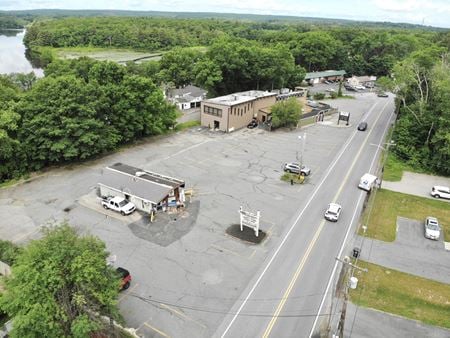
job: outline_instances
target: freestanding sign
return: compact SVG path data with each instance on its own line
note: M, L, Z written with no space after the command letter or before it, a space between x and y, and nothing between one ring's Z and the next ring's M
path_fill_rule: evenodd
M346 125L348 126L349 125L350 113L348 112L339 112L338 123L339 126L339 121L341 120L346 121Z
M255 213L253 213L249 211L244 211L241 205L239 210L240 216L240 230L243 231L243 227L245 226L253 229L255 232L256 237L258 237L259 233L259 229L260 211L258 211Z

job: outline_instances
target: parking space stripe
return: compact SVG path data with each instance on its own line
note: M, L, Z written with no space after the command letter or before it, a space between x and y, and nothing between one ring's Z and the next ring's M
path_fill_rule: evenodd
M118 300L118 302L119 302L125 298L125 297L129 296L132 291L140 284L137 283L135 284L130 288L132 289L127 290L127 292L122 295Z
M162 331L152 326L146 322L145 321L144 325L164 337L170 338L170 336Z

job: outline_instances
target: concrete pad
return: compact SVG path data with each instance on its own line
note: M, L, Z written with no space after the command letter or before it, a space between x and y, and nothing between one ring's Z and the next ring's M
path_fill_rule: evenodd
M101 198L97 196L95 190L94 190L87 194L82 196L78 199L78 203L83 206L90 209L98 212L108 217L111 217L119 220L125 223L129 224L140 221L143 217L143 214L138 211L136 211L129 215L123 216L119 213L112 210L108 210L103 208L101 204Z

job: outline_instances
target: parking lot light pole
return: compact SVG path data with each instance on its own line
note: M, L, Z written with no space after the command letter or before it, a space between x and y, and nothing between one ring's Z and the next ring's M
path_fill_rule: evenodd
M299 162L300 166L300 170L302 168L303 162L303 156L305 145L306 137L306 133L303 133L303 135L300 135L299 134L298 139L302 141L300 156Z

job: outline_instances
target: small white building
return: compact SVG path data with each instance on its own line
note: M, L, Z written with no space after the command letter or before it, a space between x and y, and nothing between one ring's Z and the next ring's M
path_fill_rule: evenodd
M120 163L116 163L111 166L104 168L98 184L101 197L120 196L133 203L140 210L149 213L158 210L164 210L168 207L175 207L184 205L185 201L185 194L184 192L185 182L181 180L167 176L144 170Z
M352 86L354 87L359 86L363 86L369 88L373 88L376 80L378 78L375 76L351 76L353 77L347 79L347 83Z
M206 90L192 85L188 85L182 88L168 90L167 95L167 99L171 102L177 105L180 110L192 109L190 108L200 107L200 103L206 98L207 92Z

